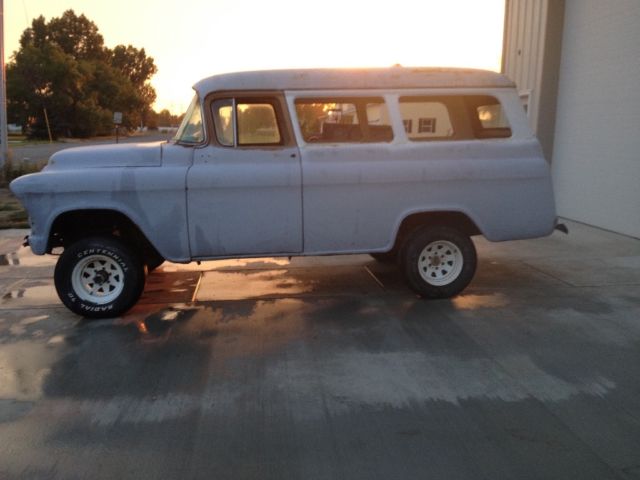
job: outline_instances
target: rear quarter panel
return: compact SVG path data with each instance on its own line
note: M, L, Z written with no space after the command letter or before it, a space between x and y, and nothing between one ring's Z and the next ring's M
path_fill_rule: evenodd
M385 97L394 130L394 139L391 143L347 144L305 144L296 119L294 102L297 95L321 96L324 92L287 92L287 98L302 156L303 180L304 241L306 253L385 251L392 247L401 221L414 212L456 211L464 213L473 220L487 239L497 241L531 238L548 235L553 230L556 216L550 172L537 140L530 131L518 97L512 89L497 89L491 92L468 91L473 94L492 94L500 99L505 108L513 133L512 138L470 140L414 142L407 139L397 105L399 94L375 92ZM467 92L455 90L436 94L462 94ZM419 91L400 94L426 94Z

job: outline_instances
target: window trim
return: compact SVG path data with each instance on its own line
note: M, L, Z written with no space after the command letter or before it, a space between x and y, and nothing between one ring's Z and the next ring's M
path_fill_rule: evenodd
M216 98L211 101L210 106L211 113L212 117L212 121L213 137L218 145L224 147L229 148L233 148L236 146L235 129L235 98ZM227 100L231 100L231 106L232 110L231 112L232 134L232 143L231 145L223 143L220 140L216 126L216 117L217 113L213 109L214 104L219 101L224 101Z

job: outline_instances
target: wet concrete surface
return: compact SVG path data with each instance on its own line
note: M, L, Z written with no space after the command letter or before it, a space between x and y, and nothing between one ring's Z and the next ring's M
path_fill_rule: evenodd
M55 258L35 257L19 246L22 231L0 233L0 479L44 478L389 479L420 478L449 479L543 478L640 479L640 241L571 223L571 235L556 234L543 240L494 244L477 240L480 260L477 276L464 294L452 300L423 301L410 294L396 270L364 256L223 261L184 266L166 263L150 276L141 302L123 318L86 322L64 309L56 298L51 279Z

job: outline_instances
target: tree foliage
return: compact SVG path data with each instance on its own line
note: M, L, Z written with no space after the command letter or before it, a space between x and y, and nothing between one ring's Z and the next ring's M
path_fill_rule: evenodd
M151 129L155 129L159 127L178 127L180 124L185 114L178 115L174 115L167 109L163 109L158 113L154 111L149 112L149 114L146 120L146 125Z
M112 116L114 111L123 112L123 126L130 128L142 124L149 113L157 95L148 81L157 71L153 58L147 56L144 49L138 49L130 45L119 45L112 49L107 48L96 24L83 15L76 15L73 10L67 10L61 17L52 19L48 22L41 16L33 20L32 25L22 33L20 47L7 66L7 85L8 111L11 121L30 126L33 136L46 136L45 121L45 108L54 134L59 134L83 137L110 133L112 129Z

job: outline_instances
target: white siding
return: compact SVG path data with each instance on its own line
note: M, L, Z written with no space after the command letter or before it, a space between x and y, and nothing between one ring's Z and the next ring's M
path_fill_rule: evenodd
M610 2L599 0L566 0L565 17L552 170L558 212L562 216L640 238L640 0L618 0Z
M506 0L503 58L503 72L517 84L523 102L527 108L530 126L537 135L542 145L546 158L550 161L553 147L555 123L555 115L562 34L564 0Z
M536 130L539 105L540 79L542 67L544 46L544 31L547 6L547 0L510 0L506 12L505 43L503 65L503 72L515 82L526 106L531 127Z

